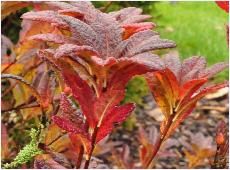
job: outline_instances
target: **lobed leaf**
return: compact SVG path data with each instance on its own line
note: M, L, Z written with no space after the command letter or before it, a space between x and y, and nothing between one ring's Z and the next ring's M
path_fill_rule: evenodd
M94 93L90 86L82 79L80 77L73 69L70 65L66 63L62 60L60 60L57 65L59 66L61 73L62 76L66 83L72 90L72 92L74 97L78 102L79 103L83 113L86 117L89 125L91 127L95 127L96 123L98 119L93 113L94 113L91 107L88 107L88 105L93 105L95 98Z
M55 124L56 124L62 129L68 132L73 133L77 133L75 134L82 133L83 133L82 129L79 129L81 128L75 126L75 124L74 124L69 120L66 118L62 117L62 118L58 116L52 116L52 119Z

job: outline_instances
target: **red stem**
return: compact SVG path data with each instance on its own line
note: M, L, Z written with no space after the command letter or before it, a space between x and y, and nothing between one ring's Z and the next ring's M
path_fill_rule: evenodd
M97 132L98 132L98 128L96 125L96 129L95 127L92 137L91 150L89 155L88 160L86 160L84 167L84 169L88 169L92 154L95 147Z
M176 113L174 112L169 118L167 123L162 134L161 134L156 143L154 146L154 151L153 149L152 154L150 158L145 165L144 168L147 168L145 169L149 168L150 165L153 160L158 152L161 146L161 145L165 139L165 135L166 136L169 129L172 123L172 121Z
M80 152L78 158L76 166L77 169L80 169L81 164L84 153L84 148L82 145L80 148Z

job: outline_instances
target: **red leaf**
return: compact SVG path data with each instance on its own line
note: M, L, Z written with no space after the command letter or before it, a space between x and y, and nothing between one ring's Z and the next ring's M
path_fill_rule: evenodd
M91 150L91 140L90 142L89 138L87 138L81 135L73 133L70 133L69 136L74 146L75 144L78 145L83 145L84 149L87 154L89 154ZM74 147L79 147L80 146L76 146ZM75 148L77 149L79 148Z
M73 105L73 104L70 99L68 99L66 95L63 93L61 93L60 102L60 107L62 111L62 116L67 118L67 119L71 121L81 128L83 130L85 130L85 126L86 126L84 122L83 115L78 111L76 109Z
M52 116L52 118L53 122L57 125L62 129L67 131L67 132L79 134L86 135L84 131L79 127L75 124L71 122L71 121L66 118L57 116Z
M102 121L101 126L99 128L97 136L96 142L98 142L102 139L108 134L111 132L115 123L120 123L124 121L129 115L134 110L135 106L133 103L129 103L121 106L115 106L107 113Z
M144 30L148 30L153 28L156 26L151 22L144 22L142 23L126 24L122 26L125 30L123 34L123 40L127 39L128 38L133 35L133 34Z
M228 82L226 83L224 83L209 87L206 88L200 91L199 93L192 97L190 99L187 103L184 103L184 105L180 105L182 106L178 108L177 113L173 121L173 123L170 128L167 134L167 137L171 134L182 121L187 118L187 117L192 111L196 105L197 101L204 97L206 94L215 92L216 91L220 89L228 86Z
M184 60L182 65L178 57L174 57L170 58L168 54L164 59L166 70L159 71L152 73L147 73L146 78L148 83L155 100L161 109L165 117L160 127L162 135L165 131L165 127L170 126L165 138L166 139L192 111L196 105L197 101L199 100L207 94L215 91L228 85L229 84L225 83L211 87L205 88L200 91L201 92L197 91L208 81L206 80L216 73L226 68L227 64L219 63L215 65L208 69L205 68L206 62L204 57L194 57ZM168 124L168 123L171 118L172 123Z
M61 74L66 83L72 90L73 95L74 97L78 102L79 103L83 113L86 116L89 126L93 128L94 127L96 126L96 123L98 119L93 113L94 113L93 108L87 106L93 106L93 105L95 98L94 93L90 86L87 83L87 82L82 79L81 78L74 70L72 67L63 60L59 59L58 63L57 64L61 72Z
M144 53L142 54L136 55L135 57L129 58L122 58L118 60L117 64L115 64L111 67L110 71L111 70L110 74L108 78L108 88L119 89L124 89L124 88L127 83L132 77L136 75L140 75L144 74L149 71L154 71L158 70L163 69L163 64L158 56L148 53Z
M176 46L174 42L160 39L157 33L150 30L155 24L143 21L151 16L147 15L141 15L142 9L131 8L121 11L115 14L107 14L98 10L89 2L66 3L62 2L46 2L45 4L50 11L31 12L24 14L22 18L28 20L44 22L55 26L54 30L42 35L38 35L32 38L51 42L55 42L62 45L58 47L54 47L50 45L50 49L40 50L39 55L43 59L52 65L61 76L60 81L63 89L65 85L71 89L73 96L79 104L82 111L89 126L90 133L94 130L96 126L100 127L109 113L115 111L114 107L119 107L120 102L124 97L126 84L133 76L144 74L149 71L153 71L162 69L164 65L159 57L151 53L152 50ZM70 131L78 133L80 129L75 129L71 123L68 127L66 124L56 120L60 127ZM68 113L64 121L73 123L73 115ZM131 37L123 41L122 37L125 28ZM107 134L111 131L114 122L119 122L118 116L116 120L111 120ZM124 16L129 10L135 16ZM127 113L124 113L121 106L120 110L124 118ZM68 44L65 41L70 39L72 42ZM66 114L67 110L62 113Z
M179 85L177 80L175 76L172 71L167 68L165 70L156 72L157 73L150 73L146 75L146 78L149 85L154 98L158 105L161 109L163 114L164 114L165 118L168 118L170 114L174 113L173 112L173 108L175 108L177 99L178 99L179 95Z
M228 13L229 13L229 1L215 1L215 2L217 5Z
M180 89L180 97L179 95L180 100L180 104L182 105L187 103L187 101L188 103L190 99L193 94L203 85L207 82L207 79L197 79L189 81L184 84L183 85Z

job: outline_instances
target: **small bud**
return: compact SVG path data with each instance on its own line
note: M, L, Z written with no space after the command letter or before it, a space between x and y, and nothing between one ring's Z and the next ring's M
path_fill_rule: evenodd
M67 86L65 86L64 91L64 93L68 94L71 93L71 88Z
M216 137L216 142L219 146L220 145L224 144L225 139L223 133L218 133Z

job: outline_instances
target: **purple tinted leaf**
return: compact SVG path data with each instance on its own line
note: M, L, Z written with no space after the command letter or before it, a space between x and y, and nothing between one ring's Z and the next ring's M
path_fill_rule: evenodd
M202 72L200 72L199 76L201 77L205 77L210 78L217 74L225 69L229 66L229 64L225 62L219 62L221 63L217 63L208 68L207 68Z
M63 28L65 29L69 27L68 24L63 21L62 18L58 17L57 12L47 10L47 11L28 12L24 14L23 14L21 18L29 20L44 22L47 22L53 24L58 27Z

